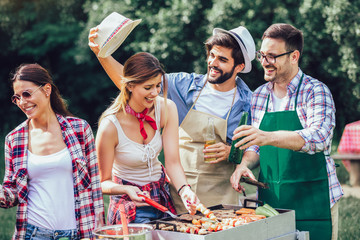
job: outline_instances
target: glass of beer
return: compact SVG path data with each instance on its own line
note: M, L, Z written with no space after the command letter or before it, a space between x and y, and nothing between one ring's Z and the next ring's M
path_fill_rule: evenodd
M216 140L214 124L214 119L211 117L209 117L208 120L208 124L204 135L205 143L204 148L208 147L208 146L216 143ZM216 160L216 158L214 157L212 158L204 158L204 162L208 163ZM205 153L205 156L213 155L217 153Z

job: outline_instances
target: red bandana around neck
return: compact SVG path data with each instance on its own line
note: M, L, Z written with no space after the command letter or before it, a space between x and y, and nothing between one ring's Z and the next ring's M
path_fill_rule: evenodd
M147 121L154 130L158 130L157 129L156 123L154 119L147 115L148 109L147 107L143 112L139 113L136 112L127 104L125 108L125 111L130 114L136 117L138 120L140 124L140 132L145 141L146 138L147 140L147 134L144 128L144 121Z

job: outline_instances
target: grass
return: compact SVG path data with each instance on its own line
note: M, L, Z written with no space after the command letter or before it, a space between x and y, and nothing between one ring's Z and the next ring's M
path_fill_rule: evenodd
M346 198L342 198L339 203L339 240L347 240L360 239L360 199L352 197L348 197ZM0 240L7 240L11 239L14 229L16 217L16 207L8 209L4 209L0 208ZM337 174L341 184L348 184L349 176L341 161L336 162L341 166L337 168ZM4 174L4 157L0 161L0 178L2 181ZM253 193L257 190L253 186L247 185L246 188L246 193L249 194ZM108 196L104 195L105 208L105 212L107 212L109 200ZM4 151L3 147L0 147L0 156L4 156ZM4 146L3 141L3 136L0 140L0 146L3 146ZM257 171L254 171L255 175L257 175Z
M339 211L339 240L351 240L360 239L360 199L352 197L346 197L348 198L343 198L340 200Z
M16 208L6 209L4 209L0 208L0 239L3 240L7 240L11 239L12 235L13 235L16 217L15 218L16 212Z

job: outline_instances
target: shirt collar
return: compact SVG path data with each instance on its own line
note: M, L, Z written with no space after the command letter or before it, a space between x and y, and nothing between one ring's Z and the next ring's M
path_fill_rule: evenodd
M287 88L289 93L294 94L299 84L301 77L303 73L301 69L299 67L298 73L296 75L288 85Z
M196 76L190 85L188 91L188 93L195 90L195 91L198 90L198 91L201 90L205 83L207 78L207 74L203 75L200 75Z
M64 131L66 131L67 126L68 128L67 122L65 117L59 114L56 114L56 116L60 125L61 129Z

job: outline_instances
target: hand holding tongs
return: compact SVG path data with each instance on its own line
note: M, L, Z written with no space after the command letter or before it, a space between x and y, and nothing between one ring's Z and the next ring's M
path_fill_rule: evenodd
M240 180L240 182L244 182L249 184L252 185L265 189L268 189L269 187L267 183L264 183L253 180L247 177L241 177Z
M142 194L138 194L139 197L143 197L145 200L145 202L159 210L163 212L168 214L169 215L173 218L177 218L177 216L169 211L169 209L153 200Z

